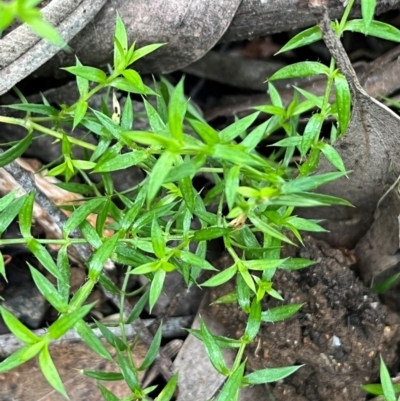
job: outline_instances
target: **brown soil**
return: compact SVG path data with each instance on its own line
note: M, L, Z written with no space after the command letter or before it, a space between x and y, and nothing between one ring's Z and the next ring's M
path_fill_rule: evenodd
M283 322L263 324L259 335L248 349L248 360L247 367L251 371L269 367L275 367L305 364L295 374L269 387L272 399L289 401L360 401L366 399L366 395L360 388L361 384L379 382L379 355L382 355L387 365L396 373L399 361L397 346L400 339L399 317L379 302L377 295L363 285L350 268L350 263L340 250L333 249L323 242L305 238L306 247L301 249L299 256L309 258L318 262L315 266L297 272L279 271L274 278L274 288L279 289L286 303L304 303L302 309L293 317ZM230 305L213 305L215 319L223 321L227 332L240 335L245 326L246 317L237 307ZM233 289L233 282L223 288L215 290L211 295L213 300ZM266 299L263 305L263 310L284 304L272 299Z

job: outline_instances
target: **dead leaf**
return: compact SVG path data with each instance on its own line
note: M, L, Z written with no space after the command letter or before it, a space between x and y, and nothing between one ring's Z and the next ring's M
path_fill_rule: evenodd
M346 135L335 143L335 147L341 155L347 170L351 172L349 179L343 178L322 187L318 192L338 196L349 200L356 208L342 207L316 208L305 211L304 215L319 219L326 219L324 226L331 232L323 237L332 245L353 248L374 222L374 214L377 203L386 190L395 180L400 173L400 119L394 112L378 101L367 94L360 84L344 49L340 41L331 28L327 13L321 9L322 0L316 0L311 2L314 6L313 10L318 16L324 40L341 71L345 76L349 84L353 99L352 117ZM321 173L334 170L326 160L322 160L318 171Z

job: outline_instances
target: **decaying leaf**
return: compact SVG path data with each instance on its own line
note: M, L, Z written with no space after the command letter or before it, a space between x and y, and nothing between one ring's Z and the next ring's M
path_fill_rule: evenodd
M393 255L399 247L397 214L400 210L399 196L393 192L379 207L379 213L375 213L378 202L400 174L400 118L388 108L367 94L358 81L354 71L340 41L331 28L327 13L321 0L310 1L310 6L319 19L324 41L349 84L353 99L353 106L351 120L345 136L334 145L341 155L347 170L351 172L349 179L342 178L321 188L321 192L345 198L353 204L356 208L340 207L313 209L313 218L326 219L325 227L331 232L325 238L333 245L351 248L364 236L373 224L372 228L359 243L356 250L357 258L365 277L370 281L376 274L376 266L383 256ZM320 173L332 170L327 162L321 161Z

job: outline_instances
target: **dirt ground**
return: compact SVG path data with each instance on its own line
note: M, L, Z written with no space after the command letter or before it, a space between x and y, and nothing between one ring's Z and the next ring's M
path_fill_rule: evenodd
M380 303L377 295L363 285L350 268L350 262L342 252L332 248L323 242L307 237L305 241L306 246L299 250L299 256L309 258L318 262L315 266L295 272L279 271L274 277L274 286L288 303L304 303L304 307L293 317L280 323L263 323L260 334L248 349L248 370L255 370L264 368L305 364L297 372L280 382L269 386L271 400L310 401L360 401L366 399L366 393L359 387L363 384L379 382L379 355L381 354L388 366L396 373L399 364L398 345L400 339L399 316ZM212 307L216 320L221 320L226 327L226 332L239 334L245 329L246 317L237 307L230 305L216 305ZM216 299L234 288L231 282L223 288L213 290L212 299ZM266 299L263 305L263 310L282 304L274 299Z

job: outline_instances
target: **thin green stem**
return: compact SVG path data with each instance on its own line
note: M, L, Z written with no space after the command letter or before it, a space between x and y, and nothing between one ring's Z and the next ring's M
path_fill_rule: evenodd
M232 368L232 372L236 370L239 366L242 360L245 349L247 345L246 343L242 343L240 346L237 354Z
M126 291L130 276L130 271L132 270L132 266L128 266L121 289L120 305L125 305ZM127 344L127 338L125 330L125 323L124 308L122 307L120 308L119 319L119 324L121 332L122 339L125 344ZM127 354L128 358L130 364L133 369L136 369L131 352L129 352L129 346Z
M38 239L38 242L45 245L46 244L63 245L84 244L88 242L84 239L78 239L80 238L73 239L70 238L66 239ZM26 244L32 238L15 238L13 239L0 239L0 246L5 245L22 244Z
M26 127L30 127L40 132L42 132L49 135L61 140L63 138L63 134L42 126L34 122L30 121L28 121ZM70 136L68 136L68 138L69 142L75 145L81 146L83 148L88 149L93 151L96 150L97 146L83 141Z
M63 135L62 133L53 130L36 123L34 121L17 118L12 117L0 116L0 123L2 123L22 126L29 131L32 129L54 137L60 140L62 139ZM91 144L75 138L68 136L70 143L74 144L93 151L96 149L96 145Z

